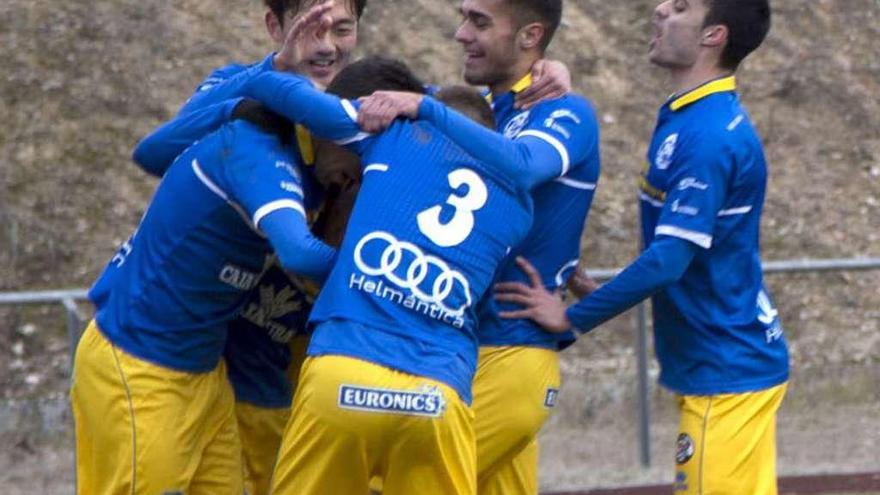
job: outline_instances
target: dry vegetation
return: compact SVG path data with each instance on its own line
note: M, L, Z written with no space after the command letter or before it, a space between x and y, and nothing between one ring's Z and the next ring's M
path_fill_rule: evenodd
M0 96L0 268L0 291L87 286L137 222L156 183L130 164L129 154L137 140L174 111L209 69L233 61L254 61L270 49L262 25L262 11L257 0L65 0L6 0L0 3ZM766 142L771 170L763 233L764 259L880 256L880 0L775 0L775 26L765 47L748 62L740 75L741 94ZM771 277L770 281L791 343L795 376L780 433L793 447L781 449L783 471L876 469L880 407L880 272ZM653 0L568 0L564 25L550 53L571 67L576 88L593 100L602 122L603 176L584 239L584 257L591 266L617 266L637 252L635 184L658 106L669 91L661 73L647 66L644 54ZM545 486L596 484L665 477L665 465L648 473L618 468L636 463L632 426L632 356L630 316L624 316L567 352L564 362L568 392L545 440ZM362 25L363 52L398 56L410 62L424 78L441 83L457 81L460 51L452 39L457 20L455 0L372 0ZM0 309L0 398L60 397L64 393L67 356L60 311L43 308ZM672 426L668 396L653 392L660 424L654 448L665 463ZM11 420L0 420L0 437L26 442ZM558 460L582 454L584 462ZM815 400L825 409L809 414ZM819 444L824 452L808 455Z

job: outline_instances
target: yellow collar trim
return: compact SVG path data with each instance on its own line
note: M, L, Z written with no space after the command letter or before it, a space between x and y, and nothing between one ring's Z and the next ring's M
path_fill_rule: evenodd
M518 93L523 91L532 85L533 81L531 72L529 72L512 86L510 91L514 93ZM486 95L487 101L491 104L493 100L493 96L491 92Z
M705 84L676 98L671 102L670 107L671 111L676 111L703 98L716 93L736 90L736 83L735 76L729 76L724 78L718 79Z
M297 124L295 127L299 150L302 159L305 165L310 166L314 164L315 158L314 146L311 135L307 129L301 125Z

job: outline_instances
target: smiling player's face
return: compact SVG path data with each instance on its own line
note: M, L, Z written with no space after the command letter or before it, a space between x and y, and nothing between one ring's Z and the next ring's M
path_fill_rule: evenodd
M302 61L293 69L298 73L304 75L317 85L326 87L339 72L350 62L358 41L358 21L353 9L353 3L349 0L333 0L333 6L328 15L332 17L332 25L322 38L306 37L299 42L299 50L302 55ZM270 34L278 46L282 44L297 16L318 4L319 0L303 1L298 11L288 10L284 16L284 20L279 29L274 30L270 27Z
M516 64L518 54L515 42L517 31L514 20L512 7L507 0L464 0L460 7L461 23L455 35L456 41L460 43L464 50L464 80L473 85L492 85L510 78Z

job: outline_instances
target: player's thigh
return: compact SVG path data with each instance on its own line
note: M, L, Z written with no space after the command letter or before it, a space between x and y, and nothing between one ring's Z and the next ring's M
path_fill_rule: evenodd
M165 493L186 492L198 476L205 449L227 430L224 425L230 417L234 422L231 389L226 378L225 368L220 363L213 371L202 373L191 373L172 370L141 360L112 347L113 356L128 397L134 434L135 493ZM225 453L226 459L240 471L240 454L237 450ZM233 429L237 446L237 430Z
M86 494L108 495L118 493L131 493L131 487L135 480L135 435L131 404L122 374L115 359L111 345L99 332L92 321L82 336L76 350L71 393L71 401L75 424L76 437L77 493Z
M370 461L372 453L369 447L383 425L374 417L339 408L339 387L366 372L360 366L361 361L335 356L322 356L306 359L303 365L289 420L285 429L272 482L271 493L278 495L340 493L366 493L371 470Z
M273 494L366 493L372 475L384 478L383 494L390 495L405 493L420 493L440 487L438 493L472 493L475 488L474 449L472 431L472 413L449 387L432 380L394 371L365 361L338 356L323 356L308 359L304 365L290 420L285 432L273 482ZM412 480L421 480L422 484L413 487Z
M436 415L402 415L397 421L399 425L390 445L385 448L387 464L382 472L384 476L383 495L402 495L414 493L444 495L464 495L476 493L476 448L473 430L473 412L461 400L454 390L438 382L432 382L431 386L442 396L445 405ZM399 390L419 390L424 388L424 378L410 377L393 387Z
M481 476L478 481L478 495L538 495L538 472L539 446L536 437L512 459L499 466L486 476Z
M776 479L776 414L785 392L785 384L769 389L748 393L707 396L684 396L679 398L680 414L680 430L676 444L676 470L675 493L694 494L711 493L720 495L747 493L758 495L773 495L777 494Z
M205 415L204 426L205 430L202 438L201 457L197 470L190 484L188 495L241 495L244 490L243 478L242 449L234 407L234 396L231 386L226 382L219 392L216 406Z
M284 429L290 414L290 408L265 408L238 401L235 406L239 435L241 441L247 491L249 495L263 495L268 494L271 477L278 454Z
M482 347L473 386L475 425L477 444L478 472L481 478L509 462L535 438L555 405L560 387L560 379L558 353L549 350L527 347Z

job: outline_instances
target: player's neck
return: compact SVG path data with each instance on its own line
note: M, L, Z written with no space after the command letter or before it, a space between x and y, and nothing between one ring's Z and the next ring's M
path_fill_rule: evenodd
M534 63L538 59L534 59L526 57L521 57L516 63L514 67L510 72L508 77L495 83L488 85L488 87L492 95L497 96L504 94L512 90L513 87L527 75L529 74Z
M700 86L712 80L733 75L733 71L721 68L714 64L710 65L704 64L696 64L685 69L671 69L671 77L674 88L674 94L679 95L683 94Z

